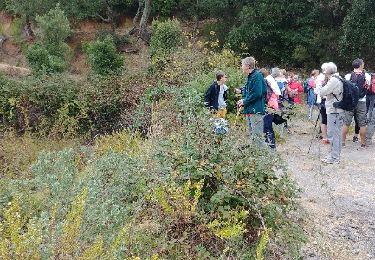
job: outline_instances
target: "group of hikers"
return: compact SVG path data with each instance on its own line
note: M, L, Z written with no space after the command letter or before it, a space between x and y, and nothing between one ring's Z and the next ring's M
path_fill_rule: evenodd
M257 70L255 57L247 57L241 60L241 69L247 77L245 85L241 88L236 88L235 92L243 97L237 101L237 109L242 111L245 116L251 141L258 146L266 146L276 149L275 136L273 124L283 122L287 128L287 120L281 120L278 112L286 109L285 104L292 105L302 103L302 92L307 93L308 118L312 120L314 107L318 106L320 112L315 125L320 120L321 143L331 145L326 157L321 159L324 163L331 164L340 162L341 149L345 144L349 128L354 118L355 124L355 131L353 142L360 142L360 147L364 148L370 145L375 129L375 116L373 112L375 101L375 74L370 74L364 71L364 60L357 58L352 63L353 71L343 77L339 75L337 67L333 62L322 63L321 72L317 70L312 71L309 78L302 83L298 74L288 73L284 69L274 68L270 69L262 68ZM225 84L228 76L222 71L217 71L216 79L208 89L205 96L205 105L212 111L216 118L225 118L227 104L228 88Z

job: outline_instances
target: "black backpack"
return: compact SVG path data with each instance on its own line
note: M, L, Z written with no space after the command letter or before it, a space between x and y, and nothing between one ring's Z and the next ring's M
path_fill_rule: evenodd
M339 79L343 84L343 97L341 101L340 102L334 94L334 96L338 101L333 103L334 108L339 108L347 111L351 111L352 110L357 106L359 98L359 90L357 85L350 81L342 78L343 77L333 76Z
M359 98L363 98L366 94L366 91L368 87L367 84L365 74L365 72L359 73L352 72L350 77L350 81L356 85L358 85L357 86L359 90Z

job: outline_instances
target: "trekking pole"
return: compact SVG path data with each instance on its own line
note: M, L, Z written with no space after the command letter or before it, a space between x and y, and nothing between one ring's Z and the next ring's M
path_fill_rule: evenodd
M241 109L241 107L237 106L237 108L235 120L235 124L233 125L237 126L237 122Z
M315 124L314 128L313 133L314 134L312 139L311 140L309 147L308 152L307 154L311 153L310 152L313 141L315 138L315 133L318 122L320 117L320 113L319 113L317 118Z

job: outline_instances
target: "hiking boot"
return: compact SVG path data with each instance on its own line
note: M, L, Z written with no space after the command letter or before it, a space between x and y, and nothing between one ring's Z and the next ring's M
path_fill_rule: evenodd
M328 164L338 164L340 161L338 159L328 158L325 158L321 159L322 162Z
M353 136L353 142L358 142L359 140L357 136Z

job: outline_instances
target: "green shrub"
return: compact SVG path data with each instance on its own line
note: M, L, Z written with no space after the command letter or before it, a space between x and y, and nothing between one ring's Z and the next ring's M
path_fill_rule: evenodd
M293 216L296 195L298 191L286 173L286 168L281 159L274 153L245 144L248 140L247 132L232 126L230 136L215 136L208 115L197 105L201 103L199 93L193 88L180 89L170 89L169 103L163 104L174 112L169 119L180 126L170 135L152 133L142 146L132 145L128 141L120 142L128 148L119 149L113 137L106 138L109 142L99 141L96 147L98 153L87 148L78 150L68 149L58 152L42 153L32 167L33 174L31 180L7 182L12 191L7 196L1 188L0 198L4 206L13 198L18 197L22 204L18 214L22 216L30 216L38 223L45 223L43 245L30 248L30 254L34 248L42 248L46 251L79 257L83 252L95 254L107 253L121 259L135 256L147 258L156 254L164 259L196 259L199 254L217 258L232 257L242 259L268 256L271 245L278 245L291 255L283 252L284 256L293 258L301 242L301 232ZM0 232L0 241L8 241L4 248L8 248L15 243L5 234ZM156 129L165 121L154 121L151 129ZM6 227L9 220L1 218L1 224ZM105 148L114 143L114 149ZM60 241L64 246L56 248Z
M40 28L40 32L38 35L38 39L37 43L29 47L26 56L30 65L34 71L38 72L40 71L49 73L60 72L64 71L66 68L68 63L70 52L69 46L64 42L71 33L70 25L68 20L64 13L60 8L58 4L55 9L51 9L46 15L35 17Z
M87 53L89 63L94 73L101 75L107 75L120 72L123 66L124 61L123 56L117 53L115 44L112 37L108 35L102 40L97 40L94 42L86 44L85 49L86 55Z
M39 39L46 45L53 44L58 44L65 41L67 37L71 35L72 31L71 30L69 21L66 16L63 10L61 10L60 6L56 5L55 9L52 9L46 14L42 16L37 16L36 19L37 23L41 30L39 35Z
M28 48L28 50L26 56L30 65L34 71L41 71L49 73L59 72L63 72L64 71L66 67L66 63L64 59L64 58L58 56L52 55L49 53L46 47L40 44L36 43Z
M182 45L183 41L183 37L181 28L180 24L177 20L173 19L169 19L163 22L161 21L153 21L152 26L152 35L151 39L150 48L151 57L160 56L171 53L176 50L176 48Z
M17 81L8 77L0 76L0 121L3 128L12 128L16 130L20 133L27 131L36 132L43 136L48 136L58 138L75 138L79 136L84 137L89 135L93 136L99 134L111 132L122 128L121 114L124 110L127 104L123 104L123 91L127 91L129 99L134 103L136 96L134 93L138 93L138 90L128 90L132 85L124 85L123 78L111 77L103 78L93 77L86 81L82 81L74 80L66 74L44 74L40 75L32 75ZM131 102L129 106L134 106Z

